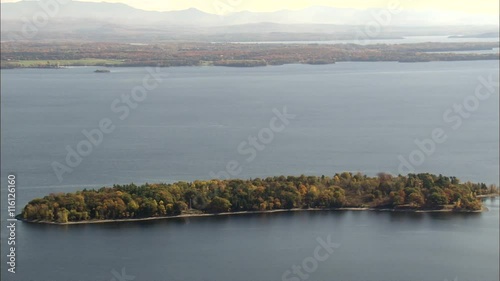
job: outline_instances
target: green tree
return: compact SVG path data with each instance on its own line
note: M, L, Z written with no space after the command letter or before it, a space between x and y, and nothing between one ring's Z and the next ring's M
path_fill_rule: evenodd
M227 212L231 209L231 205L232 205L230 201L224 198L218 197L214 197L208 205L206 209L209 212L214 213L218 213Z
M182 212L188 209L188 205L185 203L181 201L179 201L173 204L173 213L174 215L178 215L182 214Z
M425 203L425 202L424 198L422 194L418 192L414 192L409 195L409 202L411 205L419 207L424 205Z
M431 194L428 201L429 201L430 204L436 206L443 205L447 204L447 200L446 196L441 193L435 192Z
M62 223L67 223L68 221L69 211L67 209L63 208L57 212L57 222Z

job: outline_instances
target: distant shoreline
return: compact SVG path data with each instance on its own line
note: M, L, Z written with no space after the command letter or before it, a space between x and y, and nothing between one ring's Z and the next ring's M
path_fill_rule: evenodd
M44 221L32 221L18 218L18 220L29 223L39 224L62 225L102 224L111 223L138 222L148 221L167 220L183 218L211 217L230 216L253 214L268 214L279 213L302 212L333 211L337 211L341 212L346 211L364 211L387 212L414 213L480 213L488 211L490 210L483 206L481 210L473 211L446 209L434 209L436 210L428 209L389 209L367 208L338 208L320 209L316 208L304 209L284 209L261 211L223 212L225 213L209 214L189 214L174 216L154 217L131 219L103 220L93 220L63 223ZM483 195L481 198L494 197L498 197L498 195L494 196Z
M302 65L317 66L334 65L340 63L360 62L369 63L405 63L403 64L412 63L446 62L459 62L482 61L497 61L500 59L496 57L494 58L478 58L462 59L450 60L428 59L412 59L390 60L371 60L349 61L339 61L322 63L304 62L289 62L281 64L268 64L258 63L245 65L244 63L240 64L207 64L189 65L159 66L165 68L192 67L215 67L238 68L244 69L245 68L257 68L290 65ZM101 65L97 64L95 65L66 65L54 67L52 66L4 66L0 67L1 70L16 69L47 69L51 70L58 69L64 69L80 67L84 68L99 67L105 67L109 69L118 68L134 68L153 67L157 67L157 64L152 64L130 65L126 64L118 65ZM92 71L98 73L101 71ZM105 71L109 73L113 71Z
M39 68L56 69L62 67L79 66L112 67L118 66L127 67L165 67L198 66L253 67L293 64L320 65L334 64L340 62L419 62L442 61L468 61L499 60L499 54L495 52L489 53L475 53L475 51L490 51L498 48L499 44L496 40L489 42L430 42L399 44L392 44L388 53L384 45L376 44L361 45L357 44L300 44L296 43L274 44L238 44L226 43L216 44L204 42L192 43L169 42L161 43L156 47L148 45L133 45L122 43L104 43L83 45L75 42L55 42L48 47L44 44L11 42L2 44L2 59L0 63L0 68ZM74 54L70 57L58 53L49 55L53 48L71 49ZM102 48L106 48L106 52L102 53ZM19 56L22 51L24 56ZM170 59L158 59L166 57Z

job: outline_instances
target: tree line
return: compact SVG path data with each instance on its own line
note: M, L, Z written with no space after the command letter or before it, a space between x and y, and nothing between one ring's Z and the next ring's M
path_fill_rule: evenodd
M176 216L186 212L213 213L248 211L259 211L301 208L321 208L326 209L348 207L388 208L397 209L447 209L471 211L480 210L483 205L476 195L498 193L497 186L488 186L483 183L461 182L455 177L427 174L414 174L394 176L382 173L375 177L345 172L331 176L283 176L242 180L238 179L185 182L136 185L132 184L94 189L86 189L72 193L51 194L42 198L32 200L24 207L21 217L29 221L42 221L63 223L92 220L133 219L153 217Z
M115 60L110 65L138 67L143 66L159 66L164 67L187 66L212 65L243 67L290 64L291 63L320 64L329 64L348 61L393 61L408 62L431 61L490 60L499 60L498 53L475 54L471 53L453 53L454 51L489 50L498 47L498 42L483 42L443 43L434 42L424 43L387 45L383 44L364 45L350 44L232 44L215 44L203 42L169 42L156 44L134 45L124 43L98 42L64 42L41 43L37 42L0 42L1 51L0 68L35 67L47 68L46 61L62 61L60 66L74 66L83 64L79 60L88 60L84 64L89 65L108 65L97 60ZM27 61L40 61L34 65L26 64Z

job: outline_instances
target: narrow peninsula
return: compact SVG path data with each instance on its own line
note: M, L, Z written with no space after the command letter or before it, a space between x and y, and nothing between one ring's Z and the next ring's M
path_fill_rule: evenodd
M487 186L483 183L461 182L455 177L427 174L414 174L394 176L382 172L375 177L345 172L331 176L284 176L241 180L237 179L179 182L170 184L118 185L89 190L85 189L74 193L51 194L40 199L34 199L25 206L18 218L27 222L58 224L70 224L163 219L177 217L239 214L309 210L360 210L462 212L478 212L483 209L480 197L489 194L498 194L498 188L494 185Z

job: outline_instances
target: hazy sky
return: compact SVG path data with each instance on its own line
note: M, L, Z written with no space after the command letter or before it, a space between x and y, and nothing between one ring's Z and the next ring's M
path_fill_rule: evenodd
M387 7L388 3L395 2L401 3L401 6L406 9L416 9L420 10L435 9L455 11L479 14L488 14L490 15L499 14L499 0L108 0L105 2L115 2L124 3L139 9L164 11L185 9L193 7L211 13L219 13L244 10L255 11L273 11L283 9L299 9L316 5L326 6L363 9L368 8L382 8ZM16 2L19 0L0 0L0 2ZM102 0L85 0L89 2L102 2Z

